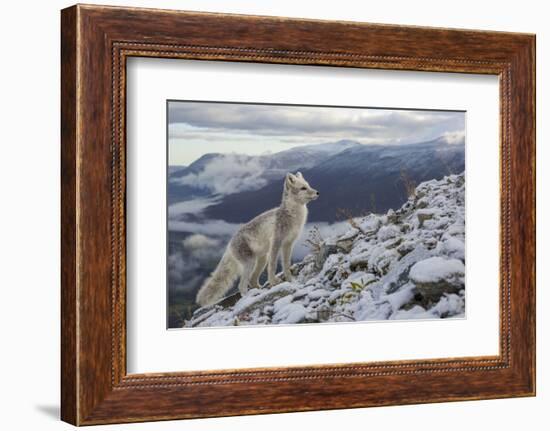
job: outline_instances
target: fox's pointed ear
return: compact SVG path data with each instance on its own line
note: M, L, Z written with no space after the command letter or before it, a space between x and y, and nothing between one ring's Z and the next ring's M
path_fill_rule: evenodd
M296 182L296 177L291 173L287 173L286 178L286 182L290 184L294 184L295 180Z
M302 179L303 179L302 173L298 171L296 174L296 176Z

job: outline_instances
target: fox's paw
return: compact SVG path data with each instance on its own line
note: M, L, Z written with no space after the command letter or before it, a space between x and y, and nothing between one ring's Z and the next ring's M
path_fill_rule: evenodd
M276 277L268 280L268 285L270 288L275 286L281 283L282 281L280 277L278 276L274 276Z

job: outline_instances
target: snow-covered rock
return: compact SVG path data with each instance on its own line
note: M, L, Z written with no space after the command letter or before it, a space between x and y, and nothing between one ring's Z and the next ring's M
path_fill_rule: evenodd
M447 280L464 277L465 268L463 262L457 259L446 259L439 256L434 256L414 264L410 271L410 279L416 283L436 283L443 280Z
M406 203L399 209L383 215L371 214L361 219L353 220L348 231L338 237L326 239L316 254L311 254L292 266L293 282L283 282L271 288L253 289L241 298L197 310L185 326L212 326L338 322L373 320L463 317L465 309L464 189L464 173L421 183Z

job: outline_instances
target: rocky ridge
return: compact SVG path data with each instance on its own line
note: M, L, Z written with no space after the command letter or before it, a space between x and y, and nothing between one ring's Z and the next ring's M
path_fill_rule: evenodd
M185 326L197 327L364 321L368 320L423 319L465 317L465 216L464 212L465 192L464 173L422 183L412 190L409 199L400 209L349 220L350 228L345 234L334 238L316 238L313 231L312 253L292 266L293 280L282 282L271 288L251 289L242 299L238 293L215 305L196 310L192 318L185 322Z

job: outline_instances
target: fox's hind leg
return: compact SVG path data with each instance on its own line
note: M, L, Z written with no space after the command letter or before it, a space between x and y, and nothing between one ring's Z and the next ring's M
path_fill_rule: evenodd
M255 263L253 259L248 259L246 262L242 263L242 268L241 277L239 282L238 289L242 297L247 293L248 289L249 282L250 282Z
M236 234L231 243L232 250L241 267L240 275L240 280L237 288L243 297L248 291L248 286L252 275L256 259L255 254L246 238L242 235Z
M254 270L250 279L250 284L252 288L259 288L259 278L265 269L267 262L267 255L262 255L258 256L255 263Z

